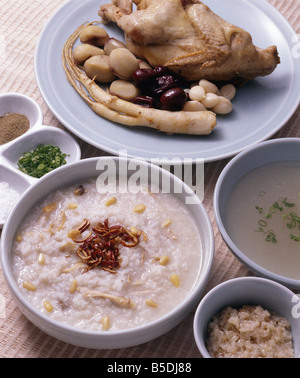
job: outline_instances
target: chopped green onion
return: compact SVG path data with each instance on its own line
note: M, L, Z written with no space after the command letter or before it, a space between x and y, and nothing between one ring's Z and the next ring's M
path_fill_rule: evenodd
M258 223L259 225L263 227L267 226L267 222L263 220L259 220Z
M266 239L266 241L274 243L277 243L277 240L274 232L273 231L269 231L265 234L267 234Z
M67 155L61 151L59 147L48 144L47 145L39 144L34 150L24 153L19 159L17 163L19 169L23 172L35 178L39 178L50 172L54 169L66 164L66 159Z
M290 240L291 239L297 242L300 241L300 237L294 236L296 235L291 234L290 236Z
M295 205L296 204L287 202L287 198L286 198L282 201L284 206L289 207L294 207Z
M262 207L256 206L254 207L258 210L259 214L261 214L263 210Z
M286 220L286 224L287 229L292 230L297 233L297 229L299 235L291 234L290 235L290 239L296 241L296 242L300 241L300 216L298 216L296 212L285 212L287 208L292 208L296 206L295 203L288 201L288 198L281 198L277 201L276 201L269 207L268 211L263 218L267 219L271 218L276 215L277 211L282 212L282 219ZM258 220L258 228L255 232L263 232L266 236L265 240L273 243L277 243L277 239L275 234L273 230L265 231L267 226L267 222L263 220ZM263 208L257 205L256 204L255 209L257 209L259 214L262 214ZM260 192L259 195L260 197L262 192Z

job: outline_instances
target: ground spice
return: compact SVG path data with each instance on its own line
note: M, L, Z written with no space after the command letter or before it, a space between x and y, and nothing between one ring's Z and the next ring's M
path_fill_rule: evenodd
M0 116L0 145L7 143L15 139L26 132L29 129L30 123L26 115L15 113L10 113Z

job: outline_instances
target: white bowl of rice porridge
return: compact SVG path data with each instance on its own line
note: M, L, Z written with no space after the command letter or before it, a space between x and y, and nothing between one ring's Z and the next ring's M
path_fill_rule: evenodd
M2 233L1 262L5 277L15 299L23 312L31 322L48 334L68 343L91 348L123 348L146 342L163 334L181 322L197 304L205 288L210 273L214 251L213 233L207 213L195 193L181 180L167 171L146 162L113 157L103 157L82 160L57 169L40 180L24 193L17 206L10 215Z
M300 297L281 284L265 278L249 276L231 279L220 284L209 291L202 299L196 311L193 324L195 340L202 357L209 358L300 358Z

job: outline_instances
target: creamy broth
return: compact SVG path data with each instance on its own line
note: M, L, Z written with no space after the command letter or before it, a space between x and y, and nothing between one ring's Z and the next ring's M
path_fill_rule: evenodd
M268 164L255 170L244 176L234 188L229 198L227 210L227 222L228 232L231 238L241 251L256 263L273 272L294 279L300 279L300 162L279 162Z

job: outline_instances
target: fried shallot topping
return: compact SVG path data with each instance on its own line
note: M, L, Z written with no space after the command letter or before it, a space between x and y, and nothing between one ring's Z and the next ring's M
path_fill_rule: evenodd
M103 223L99 223L95 226L86 238L82 240L74 240L75 243L81 243L76 252L77 254L86 264L86 271L87 271L97 266L101 266L103 270L113 273L117 273L115 269L120 266L119 253L119 248L120 244L130 248L137 246L139 242L139 237L143 232L134 235L124 227L120 225L108 226L108 218ZM83 228L86 231L87 222Z

